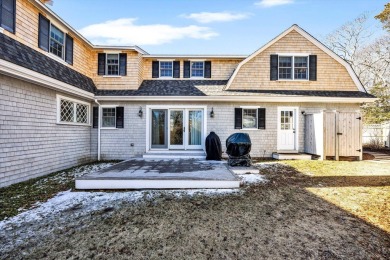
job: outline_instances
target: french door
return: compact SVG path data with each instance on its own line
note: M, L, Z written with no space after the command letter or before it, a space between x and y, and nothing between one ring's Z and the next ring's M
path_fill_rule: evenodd
M154 149L173 149L171 150L180 149L184 150L191 149L202 149L202 143L204 136L203 130L204 126L204 109L185 109L174 108L170 109L151 109L151 148Z

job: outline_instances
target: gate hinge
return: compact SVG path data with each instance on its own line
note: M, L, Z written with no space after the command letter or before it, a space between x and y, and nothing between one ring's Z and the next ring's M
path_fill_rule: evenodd
M355 119L361 120L363 118L359 117Z
M361 149L359 149L355 151L361 152Z

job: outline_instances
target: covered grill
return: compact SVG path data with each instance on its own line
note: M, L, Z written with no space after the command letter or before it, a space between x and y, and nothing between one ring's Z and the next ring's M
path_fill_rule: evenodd
M251 165L251 158L249 152L250 154L251 148L251 140L248 134L246 133L235 133L228 137L226 141L226 148L227 148L226 152L229 156L229 160L228 162L230 166L247 166L247 167Z
M206 140L206 151L207 157L206 155L206 160L216 160L220 161L222 158L222 148L220 139L216 133L212 131L207 137Z

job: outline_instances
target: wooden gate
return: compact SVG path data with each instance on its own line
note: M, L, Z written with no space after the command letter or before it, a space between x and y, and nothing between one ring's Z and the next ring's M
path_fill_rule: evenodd
M354 112L324 112L324 159L330 159L329 157L339 161L339 157L358 157L360 161L362 158L362 135L361 131L362 127L362 122L360 113Z

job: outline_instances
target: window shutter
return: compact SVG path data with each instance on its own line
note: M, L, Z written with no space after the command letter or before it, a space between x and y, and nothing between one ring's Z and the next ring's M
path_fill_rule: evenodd
M15 26L16 6L16 0L0 0L1 10L0 9L1 27L13 33L15 33Z
M105 53L99 53L98 56L98 75L105 75L106 55Z
M73 38L66 34L66 42L65 46L66 50L65 51L65 61L70 64L73 65Z
M93 128L98 128L99 122L99 107L93 107Z
M173 78L180 78L180 61L173 61Z
M152 64L152 78L159 78L159 61L153 61Z
M124 107L116 107L116 128L124 128Z
M211 61L205 61L205 68L204 77L207 78L211 78Z
M275 81L278 80L278 55L270 55L270 79L271 81Z
M184 74L183 77L186 78L190 78L190 61L184 61L184 70L183 68L184 73L182 74Z
M49 51L49 38L50 22L49 20L40 14L39 15L39 31L38 42L39 48L40 48L46 51Z
M309 80L312 81L316 81L317 79L317 75L316 77L317 71L317 55L310 55L309 58Z
M127 55L126 53L123 53L119 54L119 71L121 76L126 76L127 74Z
M235 108L235 129L242 129L242 108Z
M266 109L264 108L258 108L258 129L266 129Z

